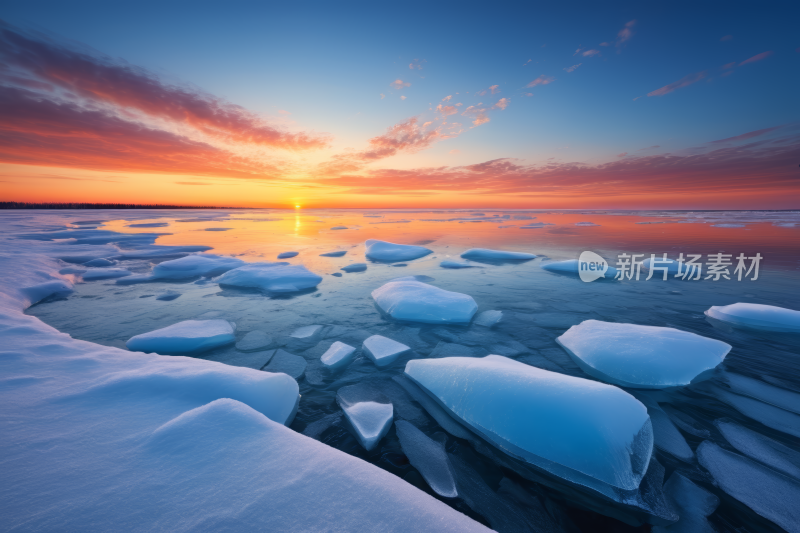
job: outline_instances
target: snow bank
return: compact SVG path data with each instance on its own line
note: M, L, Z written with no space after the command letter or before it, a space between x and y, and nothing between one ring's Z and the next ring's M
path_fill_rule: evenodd
M189 320L180 322L167 327L134 336L125 343L130 351L154 352L164 355L195 353L234 343L234 327L226 320L216 319L214 320Z
M796 333L800 332L800 311L793 310L769 305L746 303L737 303L724 306L713 306L705 311L705 315L711 318L726 322L733 325L745 328L781 332L789 332Z
M451 324L468 324L477 310L477 304L471 296L459 293L447 291L422 282L407 280L405 281L392 281L385 284L371 293L373 298L381 309L394 319L428 323Z
M420 246L398 244L372 239L365 241L366 250L365 254L366 258L373 261L388 262L409 261L423 257L434 252L427 248Z
M564 260L566 261L549 262L541 266L542 269L547 271L561 273L579 275L579 260ZM617 269L609 265L604 275L605 279L613 279L617 274Z
M726 343L687 332L669 328L604 322L595 320L587 320L573 327L555 340L585 372L604 381L626 387L652 389L682 386L704 379L724 360L731 347Z
M259 289L266 292L295 292L316 287L323 279L319 276L311 272L301 265L290 265L284 262L266 263L250 263L249 264L230 270L217 279L220 286L228 286L240 288L250 288Z
M405 374L426 391L449 412L503 451L570 481L589 486L596 486L598 482L623 489L636 489L647 469L652 451L653 438L650 420L644 405L617 387L547 371L496 355L490 355L483 358L466 358L460 357L408 361Z

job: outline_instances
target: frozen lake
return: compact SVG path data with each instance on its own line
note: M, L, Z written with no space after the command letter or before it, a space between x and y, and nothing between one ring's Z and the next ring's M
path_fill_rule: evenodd
M664 469L663 482L677 473L720 500L707 520L719 531L779 531L794 519L788 510L800 493L800 455L800 358L800 335L736 329L705 317L707 308L741 302L800 309L800 214L796 212L661 212L447 211L244 210L173 212L0 212L0 229L5 239L42 241L41 233L56 232L47 253L59 244L68 255L70 232L105 230L143 237L139 240L104 238L98 246L114 245L124 250L147 245L148 233L159 246L208 246L208 253L234 257L248 263L278 260L278 255L293 250L297 255L279 260L302 266L323 279L315 288L284 294L234 288L200 277L126 284L124 277L82 282L77 262L60 261L62 269L74 268L75 291L68 297L50 298L27 309L26 313L79 340L124 349L129 338L186 320L222 319L235 324L236 341L257 330L274 340L263 356L251 356L230 344L194 355L199 358L268 371L276 347L304 359L307 366L298 381L301 398L291 429L384 469L481 523L502 531L649 531L650 525L632 525L611 503L573 491L567 482L502 463L474 442L451 434L419 402L410 400L399 416L443 446L462 482L458 498L438 495L405 454L394 424L375 447L367 452L348 426L336 394L342 387L367 383L390 390L409 359L498 354L535 367L592 380L554 340L572 326L591 320L673 328L728 343L733 349L708 380L683 387L654 391L631 390L651 411L656 436L653 456ZM733 254L729 280L650 279L600 280L586 284L576 276L542 270L547 263L578 258L582 251L594 251L615 267L620 254L668 255L671 260L682 254ZM474 323L447 325L393 320L378 308L370 293L392 279L411 276L439 288L472 296L479 313L500 310L502 318L491 328ZM378 262L365 259L365 240L375 239L429 248L433 253L410 261ZM510 262L470 262L471 268L442 268L442 261L466 261L459 256L472 247L531 253L536 259ZM361 350L363 340L378 334L412 348L390 365L379 368ZM344 371L332 374L321 367L320 358L336 340L356 347L355 359ZM143 275L171 257L117 259L112 267ZM762 256L757 280L737 280L734 271L737 255ZM297 329L322 325L307 341L290 337ZM750 432L743 446L719 427ZM762 503L749 487L757 477L761 494L769 491L771 502ZM760 435L795 452L787 456L757 439ZM366 262L366 270L347 272L343 267ZM335 251L347 252L339 257L321 256ZM167 290L178 296L158 300ZM785 467L776 467L776 453Z

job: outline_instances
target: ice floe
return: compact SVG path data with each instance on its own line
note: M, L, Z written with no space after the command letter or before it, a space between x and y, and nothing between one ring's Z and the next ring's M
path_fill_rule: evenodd
M398 357L408 352L410 348L403 344L383 336L379 335L373 335L363 341L362 350L365 355L378 367L385 367L390 365L398 359Z
M503 315L502 311L494 310L490 310L479 313L474 319L474 323L486 327L491 327L495 325L501 321Z
M408 261L421 258L434 252L430 249L420 246L398 244L372 239L370 239L365 242L366 249L365 254L366 258L373 261L386 262Z
M338 250L340 251L336 251L319 254L320 256L325 257L341 257L345 255L346 255L347 251L345 250Z
M397 320L442 324L468 324L477 310L477 304L471 296L446 290L418 281L405 280L403 281L390 281L371 293L372 297L380 308L387 314Z
M373 450L390 429L394 418L393 404L381 393L373 391L371 387L358 384L340 388L337 392L337 401L344 412L345 417L359 442L365 450L369 451Z
M462 262L449 260L445 260L440 263L440 267L450 269L454 269L475 268L480 266L478 265L471 264L467 262Z
M652 451L653 437L651 424L646 407L629 394L614 386L546 371L498 355L490 355L483 358L453 358L408 361L405 374L426 391L450 413L505 452L570 481L589 486L599 483L628 490L637 488L647 469Z
M164 355L175 355L195 353L234 343L234 327L227 321L219 319L211 320L189 320L132 337L125 344L130 351L140 351L148 353L156 353Z
M712 475L716 484L725 492L749 507L758 514L780 526L790 533L800 532L800 508L797 504L800 499L800 483L750 459L724 449L709 441L704 441L697 449L698 462Z
M348 273L359 272L367 271L367 267L366 263L352 263L354 264L347 265L340 269Z
M259 289L266 292L282 293L293 292L314 288L322 281L322 277L311 272L301 265L291 265L281 262L276 263L252 263L230 270L216 280L222 286L228 286L240 288L248 288Z
M355 348L349 345L339 341L335 341L321 357L322 364L330 370L338 370L345 367L351 363L354 357L355 352Z
M727 343L672 328L658 327L587 320L578 325L573 326L556 340L566 351L577 365L590 375L607 382L622 386L635 388L654 389L683 386L708 378L713 371L725 358L731 347Z
M174 291L170 290L166 290L156 295L156 300L163 301L171 301L176 299L180 297L181 293Z
M716 533L716 529L711 525L707 519L716 509L720 502L717 496L697 486L691 481L676 471L670 477L664 485L664 491L676 506L680 516L680 520L674 524L666 526L653 526L652 533Z
M84 273L80 275L84 281L96 281L110 279L120 278L133 275L129 270L118 268L94 268L88 270Z
M84 266L91 267L109 267L114 266L117 262L113 260L104 258L97 258L83 263Z
M329 228L332 230L345 230L349 228L346 226L336 226Z
M241 340L236 343L236 349L245 352L254 352L274 348L276 344L272 337L260 330L255 330L247 333Z
M800 482L800 453L780 443L742 426L729 419L719 419L713 423L726 440L737 450L745 455L793 478Z
M775 306L749 303L735 303L725 306L713 306L704 312L706 316L743 328L780 332L800 333L800 311Z
M394 423L403 452L408 458L412 465L417 469L434 492L445 498L454 498L458 496L454 474L445 450L441 443L434 441L412 424L404 420L399 420Z
M278 254L277 259L282 259L291 258L296 256L300 253L296 251L286 251L288 252L283 252Z
M531 260L537 257L535 254L520 252L515 252L487 249L481 249L471 249L466 251L461 254L462 258L475 261L492 263L497 262L521 262Z
M154 266L151 276L154 279L172 280L187 279L198 276L213 277L218 276L228 271L245 264L242 260L236 258L209 254L188 255L177 259L162 262Z
M766 426L793 436L800 438L800 415L795 413L755 399L730 392L721 388L715 388L714 395L731 406L742 414L765 425Z
M734 373L726 372L723 376L724 380L733 392L756 399L794 413L800 414L800 393L795 392L766 383L760 380Z
M568 274L579 275L579 261L575 259L572 260L558 261L542 264L541 268L547 271ZM617 269L609 265L603 277L607 279L612 279L616 277L617 273Z
M265 372L284 373L297 380L301 378L305 372L307 366L307 362L303 357L287 352L282 349L277 349L269 362L263 369Z

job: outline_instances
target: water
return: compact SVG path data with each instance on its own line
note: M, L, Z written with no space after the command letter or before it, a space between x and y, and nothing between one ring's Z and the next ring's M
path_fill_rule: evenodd
M588 319L672 327L725 341L734 347L712 380L678 390L651 394L671 416L684 417L712 441L725 444L712 422L724 416L796 450L800 439L755 421L719 399L726 371L748 376L791 390L800 391L800 341L797 336L733 330L707 321L702 313L712 305L751 302L798 309L800 290L800 252L797 247L799 227L778 226L800 220L799 213L554 212L457 211L245 211L225 212L78 212L49 214L38 221L51 231L61 226L92 227L74 222L103 220L101 228L127 233L160 233L156 245L211 245L214 253L236 256L246 261L274 260L279 252L293 250L301 253L287 262L304 265L324 278L317 289L293 296L270 297L256 292L225 289L204 280L118 285L113 280L78 284L72 297L36 304L27 312L78 339L121 348L132 336L188 319L223 318L237 323L237 337L259 329L278 339L301 326L320 324L347 327L344 341L358 347L366 334L381 334L412 346L418 358L454 350L478 357L513 345L511 357L588 379L553 340L571 326ZM301 404L292 428L301 432L328 416L333 424L313 435L319 440L394 473L436 497L402 453L394 427L373 452L364 451L342 422L335 398L339 386L402 374L405 360L379 371L361 355L344 374L335 379L312 372L327 344L344 338L331 338L298 354L307 358L310 370L300 382ZM598 252L613 266L620 252L663 255L727 253L764 256L758 281L629 280L586 282L540 269L542 262L575 258L583 250ZM390 279L412 275L429 276L437 287L471 295L481 310L502 310L505 318L495 327L406 324L390 321L377 310L369 293ZM446 450L469 463L496 494L505 476L545 502L551 516L569 515L580 531L647 531L649 526L634 527L576 506L564 493L530 481L475 451L469 442L445 434ZM654 455L666 468L666 477L676 470L722 499L710 521L721 531L781 531L776 526L717 488L695 460L688 464L656 449ZM370 238L430 247L435 253L419 260L401 264L370 263L366 272L343 273L342 266L364 261L363 242ZM460 270L441 269L439 263L474 247L530 252L543 256L529 262ZM462 512L488 525L492 513L478 504L442 499ZM201 358L225 362L237 351L231 346L204 353ZM118 265L137 273L150 272L151 261L131 260ZM443 431L431 418L419 426L429 437ZM681 433L693 450L705 439L685 430ZM173 301L157 301L154 296L168 289L182 294ZM28 233L32 222L24 212L16 223ZM554 224L533 230L518 227L535 221ZM319 257L323 253L342 249L348 252L341 258ZM167 223L160 227L127 227L131 224ZM713 223L736 223L744 227L714 227ZM594 222L598 227L574 226L583 221ZM484 220L493 215L510 217Z

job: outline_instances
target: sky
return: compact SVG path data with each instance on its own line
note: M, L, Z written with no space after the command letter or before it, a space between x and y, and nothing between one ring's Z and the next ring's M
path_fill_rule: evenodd
M2 200L154 203L248 207L598 209L796 209L800 204L800 36L796 29L800 3L671 2L575 3L560 6L531 3L241 2L53 2L5 0L0 6L0 187Z

